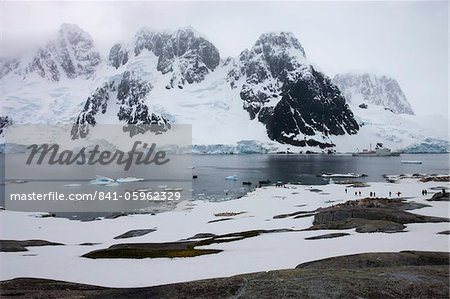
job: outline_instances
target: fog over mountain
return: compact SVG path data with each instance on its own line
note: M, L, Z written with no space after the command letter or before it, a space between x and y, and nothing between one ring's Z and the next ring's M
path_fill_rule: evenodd
M380 76L386 75L397 81L415 113L422 116L432 114L448 115L448 1L374 1L370 2L350 1L340 1L324 2L320 1L270 2L230 2L157 2L151 1L127 2L26 2L6 1L0 10L0 56L9 57L43 46L43 42L54 38L54 31L63 23L77 24L91 35L99 52L106 56L114 44L126 42L143 26L159 32L168 29L172 31L191 25L205 36L219 51L222 58L238 56L243 49L249 49L262 34L275 31L292 32L307 51L308 59L322 72L333 78L338 73L354 72L359 73L366 72Z

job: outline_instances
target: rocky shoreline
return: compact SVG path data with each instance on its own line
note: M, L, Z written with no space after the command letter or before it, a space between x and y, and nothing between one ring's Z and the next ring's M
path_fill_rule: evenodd
M312 230L335 229L348 229L355 228L356 232L363 233L384 232L389 233L402 232L406 228L405 224L412 223L426 223L449 222L449 218L427 216L419 215L404 211L407 210L414 210L430 206L413 202L407 202L403 199L391 198L364 198L359 200L354 200L324 208L319 208L314 216L313 226L308 229Z
M52 280L33 278L18 278L0 282L0 297L7 298L152 298L293 298L449 298L449 252L402 251L387 253L367 253L336 257L300 264L295 269L291 269L262 272L219 278L164 285L151 287L129 288L110 288Z

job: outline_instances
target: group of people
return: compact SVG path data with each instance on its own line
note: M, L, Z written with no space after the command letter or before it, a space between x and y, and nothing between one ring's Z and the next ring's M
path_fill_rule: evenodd
M389 191L389 197L392 197L392 193L393 192ZM395 193L398 195L396 196L399 196L403 193L400 192Z
M426 193L428 193L426 189L425 189L423 190L422 191L422 195L424 196L428 194Z
M357 195L361 196L361 191L355 191L355 195L357 196ZM347 187L345 190L346 194L348 190L347 191Z
M355 191L355 196L361 196L361 191ZM370 192L370 197L376 197L376 193L374 192ZM392 197L392 193L393 192L389 191L389 197ZM401 192L396 192L397 196L400 196L401 194ZM348 189L346 187L345 189L345 193L348 193ZM424 195L423 191L427 192L425 191L427 190L423 190L422 193L424 196L426 193Z

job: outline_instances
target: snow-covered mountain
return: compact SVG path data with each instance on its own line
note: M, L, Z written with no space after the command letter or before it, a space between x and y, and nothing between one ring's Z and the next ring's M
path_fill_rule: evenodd
M54 40L50 41L44 46L38 49L34 55L27 59L20 60L17 58L4 60L0 66L0 78L10 73L14 73L25 77L30 73L36 73L41 77L53 81L59 81L63 78L74 78L79 77L88 78L94 74L101 60L99 52L95 48L91 36L76 25L68 24L62 24Z
M266 126L269 138L279 142L299 146L317 146L324 148L333 146L329 136L334 135L356 134L359 128L349 108L337 87L325 75L318 71L307 61L305 52L299 41L290 33L281 32L264 34L258 39L250 51L244 50L237 59L233 61L233 66L228 75L231 86L240 89L240 96L244 103L243 108L249 112L251 120L256 118Z
M194 149L199 152L272 152L288 148L292 151L321 150L353 151L357 146L364 147L369 143L382 142L393 149L400 149L432 140L448 140L446 133L434 129L435 123L426 122L413 115L397 115L385 109L395 107L386 102L382 106L370 105L366 110L357 106L361 103L352 99L348 102L335 84L307 60L305 52L300 42L290 33L282 32L262 34L251 49L242 51L238 57L221 59L217 48L203 36L191 28L160 32L142 28L128 42L116 43L103 57L96 51L94 43L87 33L75 25L64 24L54 39L28 57L0 59L0 77L1 116L10 124L36 123L73 124L72 137L79 138L88 134L88 125L103 123L139 124L144 123L158 124L162 130L169 129L171 124L192 124Z
M336 148L351 151L360 150L369 148L370 144L374 144L374 141L381 142L386 146L394 150L405 150L409 152L450 152L450 147L448 125L448 118L441 115L437 115L421 116L405 114L397 114L378 105L368 105L367 108L362 108L357 105L349 104L350 108L354 111L356 119L360 125L360 129L357 136L354 138L346 136L335 140Z
M145 27L138 31L129 47L119 43L113 46L109 54L109 61L116 69L127 63L131 56L138 57L144 49L152 52L158 59L156 70L164 74L171 73L171 77L166 87L168 89L175 87L182 88L187 83L189 84L201 82L207 74L214 70L219 65L220 59L219 52L215 46L191 28L180 29L174 32L167 31L161 32L155 32Z
M355 104L370 104L382 106L398 114L406 114L415 115L409 103L400 86L396 80L387 76L378 76L373 74L365 73L358 74L356 73L345 73L341 74L337 74L333 79L333 82L337 85L347 100Z
M217 49L208 41L191 28L180 29L174 32L154 32L145 28L140 30L128 45L118 44L113 46L108 56L110 65L118 72L124 72L121 85L130 85L127 78L131 76L142 83L133 85L132 90L142 98L136 109L129 108L131 112L126 115L122 113L123 107L116 113L118 120L133 124L141 122L162 123L170 123L182 108L183 104L165 110L166 116L158 115L154 106L160 101L151 95L174 94L171 89L181 90L191 84L208 86L209 81L204 79L215 70L223 75L215 85L221 85L228 81L230 85L222 87L238 90L241 101L235 109L245 109L249 116L240 116L242 120L249 122L255 119L265 125L268 138L282 143L299 146L318 146L322 148L330 148L334 146L329 136L334 135L356 134L358 125L340 92L325 75L315 70L306 59L304 50L297 39L291 34L285 32L264 34L258 39L252 49L243 51L237 59L228 59L219 67L220 57ZM76 125L93 124L97 122L96 117L106 113L110 106L118 103L117 96L109 101L109 92L116 84L117 76L113 75L91 96L77 120ZM212 99L217 96L210 96L209 92L217 88L204 88L199 94L204 97ZM99 110L100 102L93 106L91 100L100 98L103 109ZM202 119L190 119L187 123L198 123L203 126ZM225 115L224 122L234 122L230 115ZM191 100L190 106L196 106L196 100ZM165 91L157 88L164 84ZM216 113L214 109L207 114L212 115ZM161 103L160 106L167 108L167 104ZM184 97L189 92L183 92ZM193 113L198 116L198 111ZM224 107L230 106L225 103Z

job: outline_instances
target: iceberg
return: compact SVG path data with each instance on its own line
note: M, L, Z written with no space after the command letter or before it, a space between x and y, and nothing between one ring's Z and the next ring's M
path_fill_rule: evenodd
M365 174L359 174L351 173L343 174L335 173L337 174L327 173L322 173L324 174L320 175L321 177L326 178L356 178L367 177L367 175Z
M72 184L67 184L63 186L65 187L77 187L81 186L81 184L77 184L76 183Z
M95 179L88 182L92 185L103 185L111 187L112 186L116 186L120 184L118 183L124 183L131 182L142 181L145 179L143 178L129 177L114 179L107 177L96 175ZM70 184L73 185L75 184Z
M233 175L225 177L226 180L232 180L236 181L237 179L237 175Z
M141 181L145 180L142 178L130 177L127 177L123 178L119 178L115 181L119 183L132 182Z
M97 175L95 179L90 181L89 183L92 185L107 185L112 183L116 181L115 180L110 178Z

